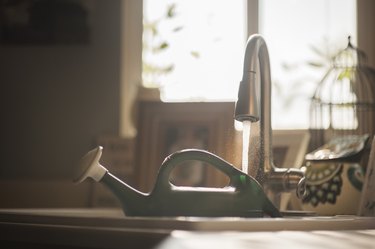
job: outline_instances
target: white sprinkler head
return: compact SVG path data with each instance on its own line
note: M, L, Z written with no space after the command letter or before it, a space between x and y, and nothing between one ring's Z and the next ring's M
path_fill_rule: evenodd
M107 171L107 169L100 164L99 161L101 157L103 149L103 147L99 146L98 147L90 151L83 157L81 159L78 167L73 181L76 183L80 183L84 181L87 177L90 177L96 181L100 181Z

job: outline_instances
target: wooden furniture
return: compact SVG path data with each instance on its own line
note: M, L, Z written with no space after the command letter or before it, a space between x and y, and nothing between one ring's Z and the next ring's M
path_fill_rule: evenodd
M233 142L234 136L234 121L233 116L234 106L234 102L203 102L181 103L166 103L154 101L143 101L139 103L139 109L136 157L136 167L139 183L139 190L146 192L151 190L155 180L158 170L165 157L178 150L191 148L208 150L230 162L233 162L234 150ZM202 184L206 186L224 186L226 178L221 172L215 171L207 171L201 172L203 176Z

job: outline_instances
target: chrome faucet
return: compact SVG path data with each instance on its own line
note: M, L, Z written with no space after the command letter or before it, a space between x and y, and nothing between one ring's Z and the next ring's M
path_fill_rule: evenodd
M256 168L254 178L261 184L271 200L277 202L277 197L282 192L289 192L296 189L297 196L300 198L305 194L305 176L302 170L295 168L279 168L275 166L273 162L272 147L271 107L271 79L269 57L267 46L265 41L261 35L253 35L248 39L245 53L243 77L239 87L238 98L235 109L235 119L242 122L244 121L259 122L260 129L258 154L259 158L255 165ZM260 75L260 84L257 88L257 75Z

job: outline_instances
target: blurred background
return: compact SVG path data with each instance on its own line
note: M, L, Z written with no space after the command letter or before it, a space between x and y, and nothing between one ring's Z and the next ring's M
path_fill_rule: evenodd
M148 171L147 164L157 168L165 155L159 154L155 160L144 162L140 158L148 156L145 146L158 146L151 141L154 128L152 120L145 121L153 112L158 118L164 113L185 113L184 117L191 117L198 108L216 114L209 122L220 116L221 124L210 129L212 138L206 147L230 161L239 156L233 144L233 125L232 112L242 74L243 52L249 34L260 33L265 37L269 48L273 81L273 129L305 130L309 128L309 107L311 95L330 65L333 54L347 45L347 37L351 35L353 43L367 53L369 66L375 67L374 1L368 0L308 0L222 1L122 0L101 1L95 0L26 0L12 1L0 0L0 42L1 124L0 207L75 207L116 206L117 202L101 188L89 181L75 186L71 181L75 166L86 152L99 144L105 147L104 163L120 177L137 187L150 184L150 177L144 178ZM213 111L216 102L222 103L221 112ZM157 103L159 109L150 111L150 103ZM183 119L178 121L187 124L189 119ZM219 133L223 135L215 140Z

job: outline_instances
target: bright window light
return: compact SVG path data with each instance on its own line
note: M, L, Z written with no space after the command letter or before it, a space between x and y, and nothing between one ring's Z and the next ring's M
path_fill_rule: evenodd
M294 128L309 128L310 99L313 95L315 89L327 71L331 62L323 56L331 56L339 50L346 48L349 34L352 38L351 41L356 45L356 0L261 0L259 13L260 21L259 32L264 36L269 49L273 87L272 108L272 118L273 128L283 129ZM320 67L309 66L310 62L324 64Z
M159 84L163 101L207 101L232 100L236 98L238 85L241 78L244 46L246 41L245 10L245 0L194 0L184 1L162 0L146 0L144 4L144 46L143 57L144 67L143 76L144 86L148 87ZM167 15L172 11L172 16Z

